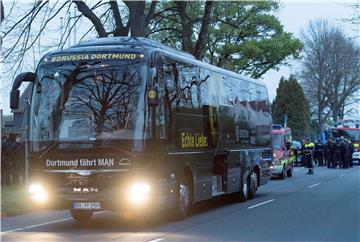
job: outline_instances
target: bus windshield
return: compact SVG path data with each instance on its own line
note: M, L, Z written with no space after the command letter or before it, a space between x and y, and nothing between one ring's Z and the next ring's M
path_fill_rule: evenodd
M342 135L345 138L349 139L353 142L359 142L360 140L360 129L333 129L332 132L334 137L336 138L340 138Z
M37 71L37 81L32 100L31 123L31 141L87 141L107 139L123 139L127 140L148 138L148 129L146 120L147 112L145 104L146 70L146 65L139 62L117 61L103 61L73 62L40 65Z

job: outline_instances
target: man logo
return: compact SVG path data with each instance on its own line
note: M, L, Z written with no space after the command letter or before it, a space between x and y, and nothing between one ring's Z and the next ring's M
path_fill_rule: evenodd
M91 188L83 187L84 188L78 187L74 187L73 190L73 192L78 193L85 193L94 192L98 192L98 189L97 188L89 187Z
M119 162L119 166L122 167L126 167L131 166L131 161L130 160L126 158L122 158Z

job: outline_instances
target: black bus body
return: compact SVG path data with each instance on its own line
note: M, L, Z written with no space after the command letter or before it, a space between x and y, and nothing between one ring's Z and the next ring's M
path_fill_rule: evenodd
M253 197L258 187L266 183L271 175L270 165L272 161L271 136L271 116L267 89L263 83L196 60L190 55L144 38L114 37L86 41L67 49L52 52L43 57L35 73L22 75L13 86L11 105L16 108L18 96L18 85L23 81L32 81L33 91L30 103L28 156L29 166L29 195L33 206L50 209L69 209L76 220L89 220L93 211L102 210L121 211L129 209L144 212L170 209L176 218L183 218L192 204L218 196L236 193L239 199L244 201Z

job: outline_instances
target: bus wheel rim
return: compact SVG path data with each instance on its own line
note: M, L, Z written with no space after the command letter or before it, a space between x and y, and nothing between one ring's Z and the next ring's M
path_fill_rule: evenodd
M189 206L190 199L189 190L188 186L184 184L180 184L180 207L183 211L184 210Z
M247 183L244 183L243 188L243 193L246 197L247 196L248 188L248 187Z

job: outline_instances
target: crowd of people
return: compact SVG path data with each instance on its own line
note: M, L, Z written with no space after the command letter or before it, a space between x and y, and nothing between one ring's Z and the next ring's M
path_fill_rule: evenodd
M310 138L305 139L302 144L300 142L296 141L293 142L293 147L295 155L295 165L301 165L305 166L309 169L307 174L314 174L314 166L326 166L329 168L348 168L353 166L353 162L352 158L354 150L354 147L351 141L343 137L337 138L329 138L324 145L321 140L322 139L318 139L316 143L313 143ZM298 159L298 153L300 157L301 155L301 159Z
M20 135L16 135L15 141L11 141L8 134L3 134L1 141L1 186L19 185L24 183L25 154L24 145Z

